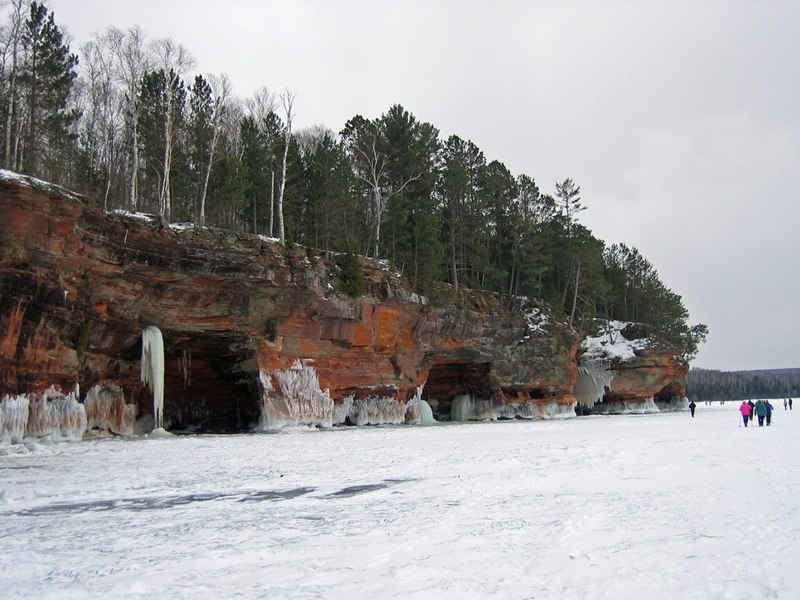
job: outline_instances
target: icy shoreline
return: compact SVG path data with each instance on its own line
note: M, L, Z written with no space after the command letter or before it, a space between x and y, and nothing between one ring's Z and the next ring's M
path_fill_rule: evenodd
M136 441L119 438L75 444L38 444L26 454L0 456L0 532L7 547L0 558L0 587L20 598L153 597L194 598L200 589L212 597L350 598L357 597L442 598L688 598L792 598L800 591L800 499L800 458L794 450L800 417L791 411L776 411L773 427L740 428L736 402L700 407L694 420L686 412L622 417L595 416L571 420L452 424L440 426L286 430L274 435L187 436Z

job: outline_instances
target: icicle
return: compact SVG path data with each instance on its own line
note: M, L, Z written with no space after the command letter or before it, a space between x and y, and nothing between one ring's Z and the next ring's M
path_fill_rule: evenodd
M345 424L348 417L353 406L354 398L353 394L343 398L338 404L334 404L332 424L335 425L340 425Z
M58 393L52 385L49 389L43 392L29 395L29 410L26 428L26 436L31 437L42 438L50 436L52 431L53 423L49 404L52 399L63 396L59 391Z
M58 441L65 439L71 441L80 441L87 428L87 422L84 404L78 402L79 392L77 384L75 390L66 396L60 395L49 403L49 410L53 428L51 434L51 440Z
M507 403L494 402L489 399L482 399L476 398L469 394L462 394L452 399L450 420L455 422L476 421L489 421L523 419L546 419L553 418L557 413L561 417L561 409L548 406L555 403L543 403L539 401L527 401ZM564 416L575 416L571 405L567 405Z
M643 401L622 401L604 402L595 413L607 415L630 414L647 414L660 412L659 408L651 396Z
M458 422L468 421L470 417L472 401L472 396L469 394L463 394L455 397L452 402L451 409L451 421L460 421Z
M539 417L546 420L574 418L576 416L574 404L562 404L554 402L547 402L539 405Z
M136 417L136 405L125 404L124 393L121 387L113 383L105 383L94 386L88 393L84 403L87 419L87 429L95 428L112 432L118 435L127 436L133 435Z
M406 405L399 402L393 397L386 396L382 397L374 397L362 398L355 400L349 415L350 420L355 426L390 424L401 424L405 422L406 416Z
M579 375L574 386L574 393L577 402L589 409L593 408L595 404L602 401L605 394L605 389L610 386L613 379L613 373L609 368L609 364L607 360L599 359L591 359L589 360L581 360L582 364L578 367Z
M153 394L154 404L154 424L155 430L163 430L164 373L164 348L162 332L156 327L147 325L142 332L141 380L148 385Z
M320 390L318 376L314 367L297 360L290 369L282 371L278 370L271 373L260 372L261 400L261 421L258 428L263 431L275 431L287 426L310 425L330 428L333 424L334 404L327 389Z
M183 376L184 387L188 389L191 385L191 350L183 349L182 355L179 359L179 365L181 372Z
M12 396L6 395L0 403L0 442L20 443L23 440L28 419L29 407L29 399L24 395Z

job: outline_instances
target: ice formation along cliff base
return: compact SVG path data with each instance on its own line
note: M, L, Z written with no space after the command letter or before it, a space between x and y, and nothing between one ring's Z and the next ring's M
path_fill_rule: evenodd
M367 425L435 423L431 409L421 397L423 386L418 387L414 397L403 403L390 396L380 396L357 398L349 395L336 404L331 397L328 389L321 389L317 372L310 361L296 360L289 369L269 372L261 371L259 379L261 394L261 415L258 431L274 431L293 426L312 426L325 428L347 424L359 426Z
M53 441L80 441L87 427L87 421L84 405L78 402L79 392L78 386L66 396L52 386L44 392L11 396L5 395L0 403L0 443L20 443L25 438L49 439Z

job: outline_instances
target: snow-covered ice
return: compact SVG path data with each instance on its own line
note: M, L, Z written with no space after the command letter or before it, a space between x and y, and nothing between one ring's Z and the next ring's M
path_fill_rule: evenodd
M800 456L797 451L800 414L777 406L772 427L741 427L736 401L720 405L699 405L694 420L686 412L541 421L287 430L274 434L102 440L54 444L0 445L0 589L4 598L303 598L702 599L800 598Z

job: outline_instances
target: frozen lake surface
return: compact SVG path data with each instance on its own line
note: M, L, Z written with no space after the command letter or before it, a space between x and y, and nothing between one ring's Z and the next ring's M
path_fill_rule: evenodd
M772 427L740 427L736 402L699 407L694 420L686 413L509 422L285 431L277 434L187 437L0 446L0 589L4 598L211 598L628 599L743 599L800 597L800 466L797 443L800 415L777 405Z

